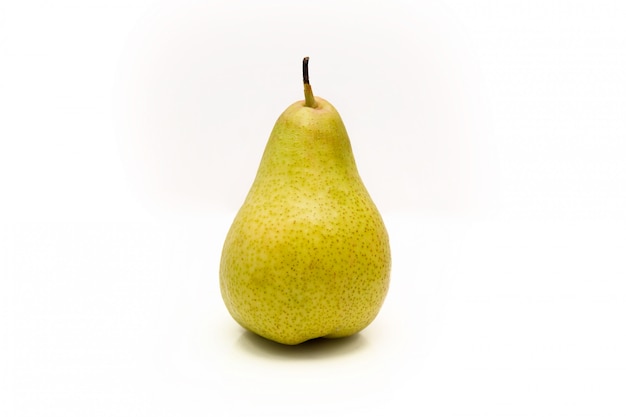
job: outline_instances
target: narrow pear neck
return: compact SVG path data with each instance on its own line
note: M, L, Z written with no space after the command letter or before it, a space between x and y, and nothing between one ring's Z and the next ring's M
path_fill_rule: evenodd
M299 178L313 181L320 176L327 175L352 178L358 175L349 138L344 125L339 115L331 105L319 98L318 108L314 109L303 106L303 102L295 103L291 106L279 117L270 136L260 165L258 178L264 176L268 177Z

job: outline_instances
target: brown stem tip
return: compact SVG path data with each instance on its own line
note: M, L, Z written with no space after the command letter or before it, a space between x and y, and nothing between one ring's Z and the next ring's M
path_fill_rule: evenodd
M303 80L304 84L309 84L309 80L308 67L309 57L304 57L303 62Z

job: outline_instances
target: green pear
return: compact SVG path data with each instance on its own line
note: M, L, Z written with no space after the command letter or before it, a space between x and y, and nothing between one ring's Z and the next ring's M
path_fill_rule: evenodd
M254 182L227 235L223 248L220 269L220 289L225 304L232 317L243 327L265 338L291 346L315 338L339 338L357 333L370 324L378 314L389 288L391 259L388 235L382 219L358 173L347 131L339 114L329 102L313 95L308 78L308 57L303 62L305 100L296 102L287 108L277 120L269 138Z

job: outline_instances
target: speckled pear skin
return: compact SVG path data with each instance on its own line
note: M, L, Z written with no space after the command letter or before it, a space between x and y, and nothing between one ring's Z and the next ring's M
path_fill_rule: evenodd
M226 237L220 264L220 284L222 297L232 317L243 327L268 339L291 346L317 337L336 338L355 334L370 324L379 312L389 288L391 259L388 235L382 219L359 176L346 129L336 109L324 99L316 97L317 107L306 107L304 101L296 102L286 109L276 122L267 144L254 182Z

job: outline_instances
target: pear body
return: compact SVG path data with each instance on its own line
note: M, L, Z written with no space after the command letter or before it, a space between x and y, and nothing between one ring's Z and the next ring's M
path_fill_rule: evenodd
M268 339L285 344L296 344L318 337L334 338L348 336L358 332L371 323L380 310L389 286L391 259L388 235L382 219L359 176L346 129L336 109L324 99L316 97L317 107L306 107L304 101L296 102L286 109L276 122L267 144L254 182L227 235L223 248L220 267L220 289L225 304L233 318L243 327Z

